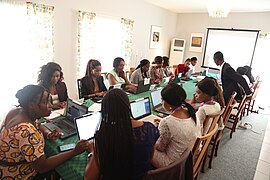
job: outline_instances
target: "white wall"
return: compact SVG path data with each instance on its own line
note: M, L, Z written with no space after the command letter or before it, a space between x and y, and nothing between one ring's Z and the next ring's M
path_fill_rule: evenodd
M220 28L248 29L261 30L262 33L270 33L270 25L269 21L270 17L270 12L265 12L263 13L230 13L227 18L217 19L209 17L207 13L192 13L180 14L178 15L177 32L177 37L181 38L186 39L186 46L184 58L185 59L189 57L195 56L198 58L198 62L196 66L196 70L199 70L202 63L203 53L193 52L189 51L191 33L203 33L206 38L207 28L213 27Z
M139 63L140 59L145 57L152 61L156 55L168 55L170 41L175 35L177 20L177 14L147 3L142 0L67 0L33 0L33 2L42 3L47 5L51 5L55 7L55 35L54 41L55 45L55 60L63 67L65 82L67 83L69 96L72 98L77 98L76 72L75 71L76 64L77 36L77 14L78 10L92 12L113 17L124 17L135 21L134 25L133 44L133 54L131 66L135 66ZM150 33L151 25L161 26L163 29L162 50L150 49L149 48Z

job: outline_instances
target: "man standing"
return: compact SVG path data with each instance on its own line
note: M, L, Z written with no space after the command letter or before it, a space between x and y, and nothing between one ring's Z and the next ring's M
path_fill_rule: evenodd
M222 52L219 51L215 53L213 58L216 65L221 66L221 79L223 91L223 94L226 104L233 91L236 91L237 93L236 97L234 98L237 100L241 100L242 98L243 93L246 93L248 95L252 93L252 92L249 87L244 78L233 69L228 63L224 62L224 60Z

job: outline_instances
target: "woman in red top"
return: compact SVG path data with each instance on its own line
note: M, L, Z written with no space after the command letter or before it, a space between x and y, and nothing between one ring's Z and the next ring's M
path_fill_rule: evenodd
M176 70L175 71L175 75L179 74L177 73L182 73L183 78L184 77L188 74L187 73L190 69L190 67L189 67L191 63L191 61L189 58L185 60L184 64L179 64Z

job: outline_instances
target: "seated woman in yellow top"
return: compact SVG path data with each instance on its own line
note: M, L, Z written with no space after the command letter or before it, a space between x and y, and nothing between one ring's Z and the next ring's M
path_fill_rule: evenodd
M97 60L92 59L88 61L88 62L86 70L85 77L82 78L81 83L81 94L84 99L87 99L97 97L103 97L107 90L106 86L105 86L103 78L101 75L101 63Z
M132 91L136 91L137 87L130 83L126 76L125 75L124 69L125 63L124 59L120 57L118 57L114 59L113 64L114 69L110 71L107 75L107 77L111 86L117 84L126 84L125 89L125 90Z
M10 110L1 126L0 135L0 179L44 179L47 174L38 174L47 172L55 168L67 160L87 150L89 143L85 140L79 141L74 149L69 151L58 154L47 158L44 152L45 143L44 136L48 139L54 139L59 137L60 135L59 131L55 130L51 132L43 126L35 119L50 115L52 108L50 101L49 94L43 87L35 85L28 85L17 92L16 97L18 98L19 106L15 107L14 109Z

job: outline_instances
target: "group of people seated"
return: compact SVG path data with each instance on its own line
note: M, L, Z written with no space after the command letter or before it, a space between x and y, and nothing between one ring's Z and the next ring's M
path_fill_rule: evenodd
M47 172L53 169L67 160L85 151L94 153L88 162L85 170L84 179L142 179L149 169L165 167L177 160L186 149L192 149L198 136L206 133L210 125L202 126L207 115L219 113L225 105L221 88L215 79L207 77L196 84L196 92L193 99L188 100L185 90L179 85L175 83L170 83L162 89L161 94L163 107L169 112L168 116L162 119L156 119L151 122L136 121L132 117L129 99L126 93L120 89L107 90L101 72L101 63L96 60L90 60L87 65L85 76L82 80L82 94L85 99L95 96L103 96L101 107L102 118L99 130L95 134L94 141L81 140L77 142L76 147L72 150L55 155L47 158L44 151L45 139L58 139L61 135L60 130L49 131L37 120L49 115L53 109L63 108L68 97L67 88L63 81L63 72L58 64L52 62L42 66L38 78L38 85L29 85L18 91L16 95L20 104L9 112L1 125L0 138L0 179L12 177L23 179L39 179L45 176ZM164 76L173 76L168 66L168 59L157 56L150 68L150 61L144 59L133 73L129 82L123 70L125 63L123 58L115 58L112 69L106 76L111 86L119 83L126 84L126 90L133 90L141 79L150 77L152 83L159 83ZM224 124L220 123L219 128L224 128Z

